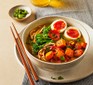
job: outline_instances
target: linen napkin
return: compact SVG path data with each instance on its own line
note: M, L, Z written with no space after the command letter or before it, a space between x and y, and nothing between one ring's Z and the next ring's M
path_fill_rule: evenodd
M92 27L93 29L93 0L62 0L63 3L67 5L61 8L46 7L42 8L38 7L35 7L36 13L36 17L38 18L43 16L54 15L58 15L70 17L80 20L86 23ZM93 74L88 77L79 81L71 83L65 84L56 84L47 82L40 79L40 85L93 85ZM25 73L24 78L22 84L23 85L30 85L26 74Z

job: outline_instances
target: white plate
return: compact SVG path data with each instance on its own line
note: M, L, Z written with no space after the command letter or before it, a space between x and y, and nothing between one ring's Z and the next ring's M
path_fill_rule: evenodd
M70 70L65 72L56 73L42 70L35 67L35 69L37 73L40 78L46 81L60 83L64 83L73 82L84 78L92 74L93 72L93 52L92 54L93 50L93 31L91 27L84 23L80 21L70 18L67 18L71 20L79 23L83 26L84 26L84 28L88 31L90 38L90 44L89 49L81 63L80 62L77 66ZM14 44L14 51L17 58L17 59L22 66L22 64L20 62L19 56L16 49L16 47ZM52 77L56 78L60 76L61 76L65 79L59 80L56 79L56 80L50 78ZM20 35L22 33L21 31Z

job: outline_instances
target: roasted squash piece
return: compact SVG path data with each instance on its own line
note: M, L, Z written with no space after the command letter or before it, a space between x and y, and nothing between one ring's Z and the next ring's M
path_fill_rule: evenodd
M73 57L74 55L74 51L70 48L66 48L65 55L67 55L69 57Z
M53 51L50 51L46 53L45 56L46 60L48 60L48 61L53 58L54 54Z
M66 45L66 41L63 39L61 39L57 41L56 44L58 47L65 47Z
M75 50L74 55L76 57L78 57L82 55L83 54L83 50L81 49L77 49L79 50Z

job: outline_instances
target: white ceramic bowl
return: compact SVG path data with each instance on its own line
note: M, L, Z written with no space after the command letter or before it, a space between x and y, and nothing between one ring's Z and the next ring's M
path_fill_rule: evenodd
M25 5L18 5L13 7L9 10L9 16L15 20L20 21L22 21L26 19L31 16L32 12L32 10L30 9L31 8ZM15 9L19 8L17 9L23 9L27 11L28 13L24 18L20 19L17 18L13 16Z
M35 66L43 70L53 71L54 72L65 71L70 69L80 63L81 61L84 57L84 56L88 49L90 40L89 41L89 36L87 32L82 25L76 22L73 22L73 19L71 18L60 16L45 16L47 17L43 17L36 20L27 25L22 35L22 41L25 48L27 54L30 59ZM27 50L26 45L26 40L28 35L30 31L31 30L38 26L48 22L49 23L50 21L50 23L54 21L55 20L57 19L62 19L66 21L67 23L80 29L81 32L84 37L85 41L87 44L86 48L84 52L81 56L74 60L69 62L63 63L51 63L43 61L35 57Z

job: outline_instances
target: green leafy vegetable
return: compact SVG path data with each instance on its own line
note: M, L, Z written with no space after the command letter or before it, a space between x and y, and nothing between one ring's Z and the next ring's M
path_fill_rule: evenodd
M39 50L38 44L34 44L32 45L34 53L37 53Z
M35 38L36 38L36 40L44 37L43 36L42 34L37 34Z
M41 34L37 34L35 38L36 38L36 43L39 44L44 44L43 37L43 35Z
M49 38L48 33L50 29L50 25L49 27L45 27L43 30L43 33L41 34L37 34L35 38L36 38L36 43L40 45L43 44L51 42L54 42Z
M43 46L47 43L52 42L54 41L50 39L48 35L49 30L51 29L49 25L48 27L46 27L44 28L42 33L41 34L37 34L35 37L36 43L34 44L33 45L32 47L35 54L36 53L42 48L43 48Z
M43 45L39 45L36 43L32 45L34 53L38 54L37 53L41 48L43 48L44 44Z
M43 30L43 34L48 34L49 30L50 32L51 27L49 25L47 28L46 26Z
M46 39L50 39L48 36L48 34L43 34L43 38Z
M36 38L36 43L38 43L40 45L51 41L51 40L48 36L47 34L37 34L35 38Z

